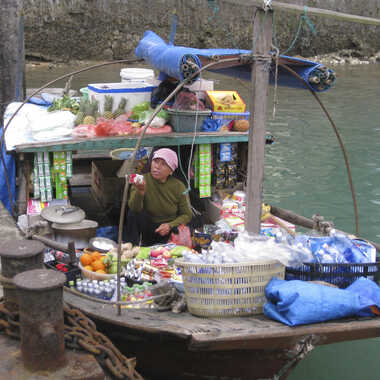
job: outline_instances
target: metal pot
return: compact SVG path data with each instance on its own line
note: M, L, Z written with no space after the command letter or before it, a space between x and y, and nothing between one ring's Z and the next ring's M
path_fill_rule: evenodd
M76 223L52 223L52 228L54 232L56 241L62 243L68 244L70 241L74 241L75 245L75 248L82 249L89 247L90 243L90 239L94 238L96 235L96 230L99 224L95 221L85 219L80 222Z

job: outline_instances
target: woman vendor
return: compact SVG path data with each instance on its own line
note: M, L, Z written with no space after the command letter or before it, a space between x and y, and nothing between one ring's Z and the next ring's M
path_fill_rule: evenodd
M163 148L154 152L149 173L144 174L144 178L142 182L132 184L131 192L128 204L129 208L127 218L126 235L126 239L134 245L139 245L141 235L141 244L145 246L150 246L159 243L166 243L169 239L171 230L181 224L188 224L192 218L192 213L187 195L185 186L180 180L173 177L172 174L178 166L178 161L177 154L169 148Z

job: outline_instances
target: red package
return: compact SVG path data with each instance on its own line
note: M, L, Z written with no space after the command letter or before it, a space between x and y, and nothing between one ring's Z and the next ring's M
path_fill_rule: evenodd
M173 243L177 245L188 246L186 247L192 248L192 241L191 237L190 228L189 227L184 225L185 224L182 224L178 226L178 234L174 234L172 231L169 241L169 243Z

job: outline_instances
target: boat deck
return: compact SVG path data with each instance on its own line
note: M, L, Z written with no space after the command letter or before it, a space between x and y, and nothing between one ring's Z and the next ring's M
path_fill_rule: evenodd
M65 291L64 300L71 306L81 310L96 321L102 321L138 334L145 334L169 341L181 341L186 344L188 350L193 351L244 350L257 350L290 348L306 337L312 337L314 345L320 345L351 340L371 338L380 336L380 318L364 319L346 319L304 326L290 327L271 320L262 315L246 317L220 318L203 318L194 316L187 312L178 314L170 312L159 312L153 309L140 310L122 309L121 316L117 315L115 306L107 304L102 304L91 301Z

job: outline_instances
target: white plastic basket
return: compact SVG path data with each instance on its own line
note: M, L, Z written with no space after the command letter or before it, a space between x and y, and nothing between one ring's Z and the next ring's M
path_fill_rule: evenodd
M199 264L184 262L183 259L177 259L175 263L181 269L182 273L187 304L189 310L192 314L203 317L228 317L253 315L262 313L263 308L265 301L265 287L272 277L283 279L285 275L285 266L276 260L263 262L247 263L219 264Z

